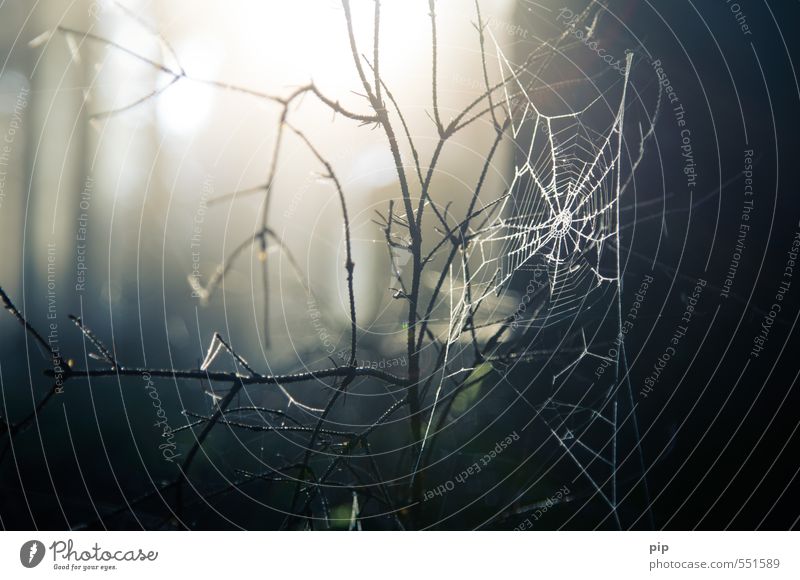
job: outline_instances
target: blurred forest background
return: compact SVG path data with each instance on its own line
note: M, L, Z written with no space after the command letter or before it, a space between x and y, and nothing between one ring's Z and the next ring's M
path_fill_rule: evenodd
M339 2L328 0L277 2L125 2L137 18L107 2L11 1L0 5L0 133L11 135L0 196L0 283L33 325L45 329L55 319L62 356L83 359L85 342L66 315L77 314L132 367L197 368L217 330L253 365L276 374L347 358L348 318L340 209L314 158L299 140L286 141L272 199L271 220L314 287L324 289L311 304L288 259L274 246L263 256L255 245L243 253L207 306L197 299L187 278L197 273L204 285L229 253L260 224L261 193L240 195L235 202L208 203L215 197L264 185L275 137L278 109L246 94L187 81L174 84L156 97L108 118L90 119L91 114L123 107L164 86L164 75L127 54L84 40L76 32L97 33L156 61L165 57L160 41L135 19L152 24L168 40L188 74L278 95L311 79L350 110L363 108ZM749 333L729 350L726 341L743 324L756 329L774 290L763 272L779 272L788 246L799 215L795 183L780 183L774 167L794 165L799 137L785 125L796 118L797 94L784 55L768 12L752 10L753 41L763 53L758 66L728 10L670 2L651 10L646 1L618 0L602 23L602 40L613 55L636 52L636 86L652 99L658 88L650 61L660 59L691 118L695 151L702 168L693 198L686 199L680 136L669 106L658 121L656 147L643 163L625 214L624 282L633 290L649 272L657 279L640 315L644 321L629 337L629 359L645 358L630 373L639 386L664 342L648 345L651 329L667 339L699 276L715 287L658 392L639 407L650 488L654 491L653 520L637 519L636 527L752 527L774 502L767 528L791 525L793 479L774 473L754 498L752 481L774 455L757 454L722 502L698 522L743 462L729 454L709 472L722 447L735 434L738 449L777 449L792 441L792 418L782 415L762 439L773 406L792 384L792 362L761 369L752 385L766 385L751 415L756 388L733 389L740 371L732 362L749 351ZM162 459L152 404L140 379L75 381L0 464L0 517L4 528L61 528L79 526L174 477L175 465ZM362 360L405 374L404 305L392 298L392 271L381 232L372 221L397 194L396 176L384 135L336 115L310 97L293 118L334 165L347 193L353 236ZM437 502L431 527L512 529L522 523L513 510L545 501L566 486L571 499L534 522L540 528L614 527L602 502L586 500L592 492L543 426L535 423L486 470ZM430 46L427 2L385 2L382 72L427 160L436 146L430 112ZM457 402L466 418L440 442L445 458L425 477L431 485L449 480L507 436L530 423L533 407L500 383L487 398L469 395ZM438 93L444 117L463 107L485 90L472 3L460 0L437 2L440 41ZM4 417L22 417L49 385L41 374L47 363L10 315L0 317L0 377ZM483 17L501 49L520 63L541 40L561 33L561 3L495 0L482 3ZM752 253L737 275L735 290L707 341L705 335L733 246L740 213L743 125L755 154L763 209L753 219ZM283 520L279 486L254 487L251 492L197 506L184 524L198 528L277 528ZM494 135L487 119L459 133L442 157L432 187L462 212ZM206 441L207 459L195 466L197 481L219 482L225 472L289 454L297 443L268 433L222 433ZM202 386L161 381L157 393L173 424L185 424L181 409L209 413L213 402ZM514 170L514 144L505 141L487 176L487 197L507 187ZM163 513L146 508L105 522L110 527L162 527ZM358 42L366 51L372 39L372 2L356 1L353 13ZM261 263L270 265L269 338L264 335ZM576 70L599 71L605 65L590 50L577 51ZM291 392L310 405L324 405L326 394L311 384ZM792 352L798 345L788 317L774 331ZM525 367L514 372L520 389L533 382L539 368ZM259 405L286 406L280 392L262 390ZM76 31L30 46L29 42L58 26ZM344 410L342 425L369 425L360 412ZM774 7L780 21L798 17L796 4ZM346 521L352 508L347 497L331 508ZM500 299L513 306L524 292L524 282ZM404 435L400 426L383 434L386 449ZM692 357L701 344L707 368ZM715 36L699 30L699 13ZM690 383L674 398L669 395L684 380ZM558 100L542 95L545 105L558 106ZM785 38L795 55L798 40ZM583 92L565 91L580 103ZM564 5L577 13L580 1Z

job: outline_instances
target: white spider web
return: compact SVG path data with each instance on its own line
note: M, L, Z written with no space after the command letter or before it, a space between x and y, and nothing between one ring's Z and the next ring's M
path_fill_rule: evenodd
M545 115L530 98L523 82L498 47L500 70L512 79L505 85L505 101L515 143L524 130L532 135L524 161L517 165L508 193L488 204L497 206L471 236L461 262L461 284L451 275L449 331L445 349L445 368L449 362L452 346L459 340L474 314L488 296L501 294L516 273L526 270L546 270L548 297L541 326L552 324L585 308L592 295L610 288L619 294L621 271L618 251L620 230L619 210L624 111L632 57L628 56L619 105L612 108L603 93L582 110L556 115ZM590 425L608 423L612 428L611 440L599 451L585 444L580 430L554 430L554 424L566 425L563 407L551 399L550 407L556 417L545 417L544 408L537 413L610 508L617 522L617 392L610 393L613 420L605 416L606 404L602 404L601 411L580 407L590 414ZM611 112L614 118L602 132L592 129L582 118L596 105ZM619 360L591 353L582 333L584 349L579 358L553 377L554 382L588 355L618 364ZM444 371L436 391L422 447L427 439L445 378ZM609 475L591 475L594 463L611 470ZM589 455L587 462L576 455L575 444ZM522 99L521 105L513 103L510 93ZM575 413L576 407L567 410L566 417ZM609 241L617 246L607 250ZM602 483L610 481L610 490Z
M449 341L457 340L467 320L486 297L501 293L516 272L538 268L547 272L549 296L543 324L552 324L586 305L587 296L604 287L614 286L619 279L619 270L614 266L604 273L602 263L616 257L616 249L607 252L607 243L619 237L620 166L625 96L629 74L624 77L621 101L609 126L601 133L590 127L581 119L596 106L611 109L603 93L582 110L558 115L544 115L527 95L526 88L512 66L498 49L501 70L505 69L512 80L506 85L506 104L511 120L512 135L516 140L523 130L531 134L529 147L523 163L517 165L507 196L494 201L499 206L492 214L494 218L472 234L471 243L465 251L465 261L478 265L470 271L462 266L463 285L455 286L456 295L451 313ZM520 95L523 103L514 105L509 92Z

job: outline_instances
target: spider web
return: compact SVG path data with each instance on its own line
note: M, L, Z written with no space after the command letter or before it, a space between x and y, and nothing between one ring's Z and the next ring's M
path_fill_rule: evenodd
M533 315L527 325L548 326L575 315L611 290L621 309L621 276L619 255L621 175L624 112L632 55L628 55L619 105L611 105L603 92L583 109L559 115L545 115L530 98L525 84L498 47L499 68L510 81L505 85L505 102L515 143L530 133L530 141L521 163L517 163L509 192L488 204L497 206L479 227L472 233L461 262L461 285L451 273L449 336L446 344L445 365L449 362L453 348L487 296L500 295L516 273L527 271L546 272L547 297L542 316ZM607 504L615 521L620 528L618 489L618 414L621 405L635 414L617 385L589 405L577 404L551 397L535 412L600 498ZM621 344L614 358L591 352L582 328L581 333L583 347L580 356L552 377L554 383L567 373L566 381L584 358L594 358L610 363L619 371ZM613 117L603 130L598 131L585 121L589 111L599 106ZM431 420L442 390L444 372L434 397ZM633 448L640 446L638 427L634 427ZM581 400L593 390L594 383L586 388ZM611 432L591 435L599 429ZM430 420L423 444L430 429Z
M602 264L616 257L616 250L607 251L607 242L616 240L619 234L620 166L625 96L629 74L624 76L621 102L609 126L598 132L583 121L589 111L598 107L611 108L603 93L582 110L558 115L545 115L529 97L525 85L498 47L500 66L511 78L505 89L505 99L515 141L525 130L532 136L523 162L517 165L508 193L494 202L499 206L493 213L494 218L472 234L470 246L465 251L465 261L478 264L471 270L462 267L463 284L453 288L460 295L453 302L449 340L455 342L472 313L489 295L501 293L516 272L528 270L546 271L549 296L544 318L537 322L541 325L553 324L586 305L588 297L615 285L619 278L618 267L604 268ZM509 95L517 93L516 102Z

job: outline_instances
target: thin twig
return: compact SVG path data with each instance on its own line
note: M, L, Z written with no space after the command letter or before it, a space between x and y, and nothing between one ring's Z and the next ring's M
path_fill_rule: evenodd
M75 324L92 344L105 361L111 364L112 368L116 368L119 366L116 360L109 350L89 328L85 326L80 318L73 315L68 315L68 318L74 322Z
M349 366L354 367L356 362L357 334L357 325L355 299L353 274L355 265L352 259L351 234L350 224L346 201L341 185L331 165L319 152L303 133L291 125L287 123L288 127L302 140L327 171L326 177L333 182L339 198L344 226L346 255L345 260L345 268L347 272L347 280L351 325L351 346Z

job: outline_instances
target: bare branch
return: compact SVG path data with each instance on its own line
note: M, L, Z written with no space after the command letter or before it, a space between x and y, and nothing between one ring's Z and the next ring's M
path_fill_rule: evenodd
M379 369L355 366L357 367L336 367L291 374L245 376L230 372L211 372L198 369L184 370L171 369L125 368L94 369L90 370L76 369L71 370L68 379L114 376L141 376L146 373L155 378L165 378L179 380L204 380L224 382L239 381L246 385L288 384L320 380L333 377L361 376L375 378L387 383L402 387L408 386L408 380ZM45 376L53 377L55 373L52 369L48 369L44 371Z
M80 318L73 315L68 315L69 319L73 321L77 327L81 330L84 335L92 344L97 350L103 360L111 364L112 368L116 368L119 366L114 357L109 350L89 328L85 326Z
M327 171L327 176L334 184L339 198L344 224L346 257L345 268L347 272L347 279L351 324L351 350L349 366L355 366L357 341L357 325L353 276L354 266L352 256L350 224L345 197L340 183L331 165L319 152L302 132L288 124L286 125L303 141Z

